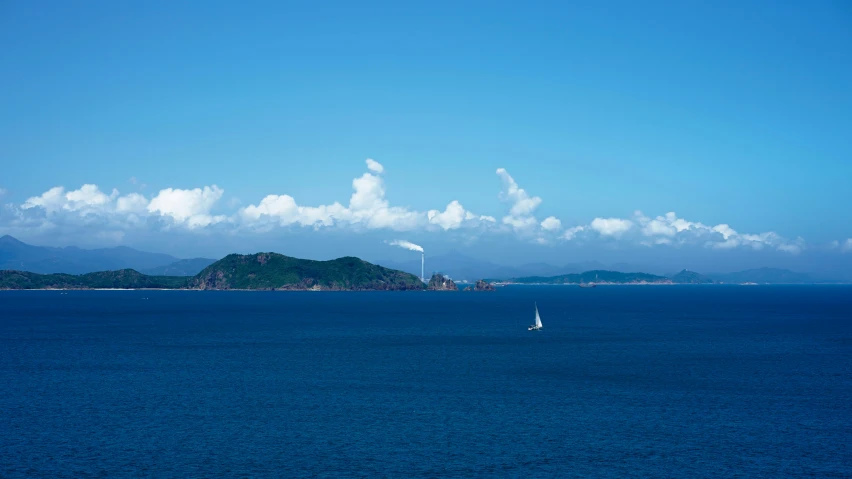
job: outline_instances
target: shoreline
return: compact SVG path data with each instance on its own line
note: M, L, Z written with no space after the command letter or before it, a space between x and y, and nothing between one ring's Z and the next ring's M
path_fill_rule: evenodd
M225 292L332 292L338 293L375 292L397 292L401 293L408 292L466 292L460 289L456 291L440 290L416 290L412 289L402 290L356 289L208 289L186 288L22 288L18 289L8 288L0 288L0 293L8 291L53 291L57 292L80 291L189 291L200 292L204 291ZM596 283L595 286L691 286L818 286L850 286L852 283L720 283ZM492 283L495 289L508 286L529 287L571 287L580 288L580 284L572 283L565 284L543 283ZM488 291L468 291L472 292L490 292Z

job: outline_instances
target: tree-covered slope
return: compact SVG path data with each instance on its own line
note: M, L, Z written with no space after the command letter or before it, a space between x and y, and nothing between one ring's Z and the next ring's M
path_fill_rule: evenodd
M714 275L713 278L717 281L725 283L744 283L748 282L768 284L789 284L810 283L815 281L807 274L803 273L799 273L784 269L772 268L759 268L726 274Z
M195 276L205 268L215 262L215 259L201 258L188 259L180 260L170 264L153 268L142 270L141 272L147 275L156 276Z
M345 257L327 261L317 261L294 258L275 253L259 253L250 255L231 254L206 268L188 282L191 288L204 289L262 289L307 290L311 289L330 290L422 290L426 287L415 275L394 270L375 265L354 257Z
M513 283L530 284L570 284L593 283L613 283L617 284L634 283L668 283L672 281L668 278L646 273L624 273L612 271L600 270L595 270L577 274L570 274L547 277L535 276L510 279L509 281Z
M187 278L182 277L148 276L131 269L123 269L125 270L97 272L80 275L60 274L41 274L11 270L0 270L0 289L106 289L110 288L123 289L136 289L140 288L165 289L182 288L186 286Z
M676 274L671 277L673 283L680 284L709 284L715 282L710 278L694 271L683 270Z

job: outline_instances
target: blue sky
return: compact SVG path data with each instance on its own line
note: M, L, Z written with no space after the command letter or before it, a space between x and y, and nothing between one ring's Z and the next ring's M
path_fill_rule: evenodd
M488 243L495 251L511 247L513 258L711 257L733 262L731 249L744 249L773 264L822 252L840 255L852 230L852 10L847 2L543 2L531 6L516 2L185 2L6 2L0 6L0 201L0 231L40 244L128 245L186 255L195 251L214 256L234 247L277 249L297 243L308 257L348 254L349 244L366 256L381 256L391 239L410 238L447 250ZM349 210L354 178L376 177L388 206L421 215L408 228L368 220ZM290 195L298 206L342 205L348 211L329 214L321 225L264 213L249 222L245 213L269 195ZM448 229L427 219L429 210L444 211L454 200L478 218ZM513 201L497 169L503 167L528 197L542 199L533 210L512 216ZM685 232L648 234L648 223L670 211L691 225ZM634 226L616 236L592 227L596 219L629 221ZM536 227L520 228L510 219L533 217ZM559 228L542 231L543 219L559 218ZM367 157L381 163L382 174L367 169ZM717 225L728 225L738 235L723 234ZM94 184L103 197L80 187ZM569 239L568 229L585 228Z

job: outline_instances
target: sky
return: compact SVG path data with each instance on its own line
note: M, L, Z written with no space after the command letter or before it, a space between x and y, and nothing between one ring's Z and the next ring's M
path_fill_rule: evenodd
M186 257L269 250L318 259L353 254L369 258L405 258L413 252L390 245L395 240L410 240L433 252L457 251L508 262L602 260L733 269L743 265L789 266L809 270L852 265L852 7L847 1L789 2L427 2L64 2L0 1L0 232L37 245L98 247L124 245Z

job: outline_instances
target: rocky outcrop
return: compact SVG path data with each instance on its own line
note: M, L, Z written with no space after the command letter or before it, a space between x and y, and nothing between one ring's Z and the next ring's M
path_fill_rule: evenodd
M431 291L458 291L458 287L451 279L442 275L443 274L435 273L429 281L427 289Z
M491 284L483 280L478 280L475 284L474 291L495 291L495 287Z

